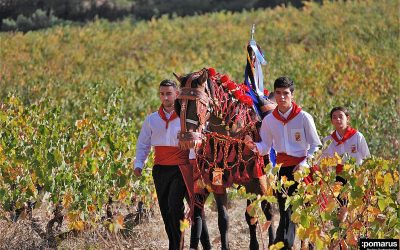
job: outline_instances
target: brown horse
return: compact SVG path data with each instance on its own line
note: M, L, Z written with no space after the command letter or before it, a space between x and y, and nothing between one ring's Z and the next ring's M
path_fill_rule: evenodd
M181 120L181 130L178 135L181 148L186 149L195 148L196 156L196 163L194 167L195 189L196 196L195 203L198 207L202 207L205 201L204 194L208 191L214 193L218 211L218 224L221 235L221 243L222 249L229 249L228 242L228 224L226 187L231 187L233 183L245 186L247 192L261 195L266 194L267 188L266 178L263 172L263 168L267 162L268 157L263 157L245 147L243 140L246 135L250 135L254 141L259 141L258 128L261 122L253 108L251 99L245 94L247 86L237 85L225 75L218 74L212 69L205 69L182 76L175 75L181 84L181 92L175 104L175 109ZM256 221L246 211L245 215L250 231L250 249L258 249L259 245L256 236ZM264 200L261 205L268 221L272 220L271 205ZM200 231L204 228L196 226L198 232L192 230L192 241L197 241L192 247L197 247ZM269 244L273 244L274 232L271 226L268 230L269 238ZM195 213L194 223L202 223L202 219L197 218ZM197 213L197 217L203 215ZM248 205L252 202L248 200ZM197 233L197 238L193 235Z

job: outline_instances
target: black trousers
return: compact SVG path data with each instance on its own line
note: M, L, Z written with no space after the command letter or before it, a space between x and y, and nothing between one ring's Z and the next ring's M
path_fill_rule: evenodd
M184 198L187 191L182 175L178 166L170 166L154 165L152 173L157 195L159 205L165 228L169 241L169 250L175 250L179 249L180 241L181 239L180 222L184 217Z
M284 249L291 249L294 243L295 236L296 226L291 220L292 211L292 207L290 205L285 211L285 206L286 198L284 197L282 192L277 192L276 194L278 202L279 207L280 219L279 224L277 229L275 243L281 241L285 244ZM286 176L288 181L294 181L294 177L293 172L295 166L291 166L287 167L281 167L278 174L278 180L280 180L282 176ZM288 192L289 196L293 194L297 188L298 184L299 183L295 182L296 183L289 187Z

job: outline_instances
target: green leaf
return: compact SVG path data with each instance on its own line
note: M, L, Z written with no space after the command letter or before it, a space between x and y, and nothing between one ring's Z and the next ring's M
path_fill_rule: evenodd
M310 224L310 220L308 215L304 213L302 213L300 219L300 224L305 228L309 228Z

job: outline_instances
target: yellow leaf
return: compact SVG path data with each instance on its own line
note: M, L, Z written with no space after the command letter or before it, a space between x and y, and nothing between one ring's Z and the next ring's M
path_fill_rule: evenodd
M250 215L252 218L255 214L255 205L256 204L252 203L248 205L246 209L246 210L249 216Z
M306 229L300 224L298 224L296 230L296 235L298 235L299 239L306 239L304 238L308 237L308 234ZM293 219L293 214L292 217ZM295 223L297 223L296 221ZM300 222L300 219L299 220Z
M86 126L87 125L91 124L90 123L90 120L89 120L85 118L85 119L80 120L76 120L75 125L78 129L79 130Z
M353 167L349 164L345 164L343 168L344 173L345 172L349 172L349 170Z
M384 188L387 194L388 193L389 193L394 183L392 175L390 173L386 173L388 174L385 174L384 179Z
M381 171L378 171L376 175L375 176L375 181L377 186L379 186L383 185L384 181L384 179L383 175Z
M238 191L239 194L242 195L242 196L246 194L246 188L243 186L242 185Z
M270 246L269 249L270 250L279 250L283 248L284 247L284 243L281 241L277 243Z
M381 213L381 212L378 208L370 206L368 206L367 211L376 217L377 215Z
M78 231L83 231L85 226L84 222L81 220L77 221L76 221L72 223L72 228Z
M182 219L184 220L180 220L180 231L182 232L186 231L184 230L190 226L190 225L188 220L186 219Z
M96 211L96 206L92 204L87 206L88 212L92 213Z
M395 182L398 182L399 180L399 173L396 169L393 173L393 175Z
M116 221L115 219L116 224L122 228L123 228L124 224L124 219L123 215L119 214L118 216L117 214Z
M330 198L328 198L328 202L325 210L327 213L331 213L336 207L336 203L334 199Z
M340 156L336 151L334 155L334 156L336 160L337 164L344 164L342 162L342 158Z
M295 223L300 223L301 217L299 213L295 212L296 213L292 213L291 218L291 220Z
M157 194L155 190L152 194L152 198L155 202L157 199Z
M123 188L125 189L121 189L118 195L118 200L120 201L124 201L127 196L128 192L127 189Z
M71 192L69 191L67 191L64 195L62 199L62 205L66 208L68 208L71 204L73 200L73 197Z
M340 182L335 182L334 186L333 187L333 191L334 197L338 197L342 188L342 183Z

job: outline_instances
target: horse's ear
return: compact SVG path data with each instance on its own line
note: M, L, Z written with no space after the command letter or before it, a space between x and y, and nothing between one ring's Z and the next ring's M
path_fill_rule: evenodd
M201 75L199 77L199 82L202 83L206 82L206 81L208 78L208 72L206 68L203 68Z
M174 72L173 73L173 74L177 80L181 83L182 77L178 75Z

